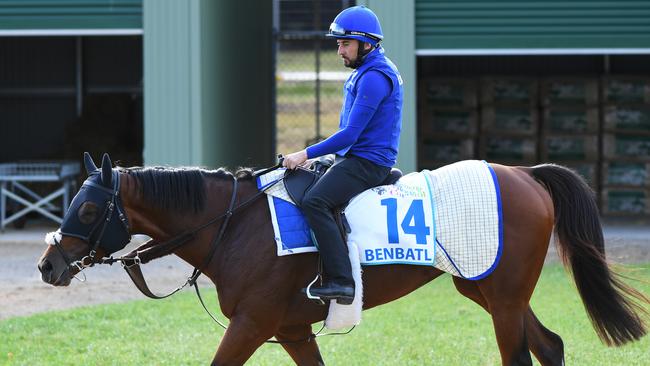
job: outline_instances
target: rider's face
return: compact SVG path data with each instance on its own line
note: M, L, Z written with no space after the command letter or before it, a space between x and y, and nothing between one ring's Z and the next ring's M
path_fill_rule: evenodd
M349 66L355 62L358 55L358 51L359 43L357 40L347 39L337 39L338 51L337 53L343 60L345 66Z

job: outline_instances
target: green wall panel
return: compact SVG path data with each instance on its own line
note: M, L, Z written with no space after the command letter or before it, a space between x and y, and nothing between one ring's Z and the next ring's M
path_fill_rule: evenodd
M217 30L221 36L220 43L214 45L220 67L215 73L214 83L218 86L220 94L210 102L220 105L216 131L219 164L234 167L239 165L248 166L263 166L275 164L274 145L274 109L273 111L275 77L273 65L272 0L248 0L246 1L219 1L219 12Z
M183 2L171 0L144 0L144 7L144 145L144 160L147 165L200 165L198 150L200 146L196 141L196 136L200 135L201 117L198 97L201 85L195 82L201 78L192 74L200 71L196 61L200 59L196 41L200 23L197 17L199 2Z
M1 0L0 5L0 30L75 29L142 29L142 0L59 0L55 1L41 0Z
M144 160L147 165L198 165L210 167L264 166L274 162L273 147L273 125L272 92L273 88L271 2L263 0L241 2L205 0L184 1L176 0L144 0L144 75L145 105L144 128L145 137Z
M603 49L626 48L650 48L650 1L644 0L610 1L576 0L567 1L559 0L503 0L499 1L477 0L415 0L416 46L417 50L430 49L474 49L507 48L598 48Z
M397 166L406 173L415 171L417 167L416 104L416 87L417 83L414 32L414 0L403 0L399 1L389 0L365 0L356 2L360 5L366 5L376 13L380 20L384 36L383 44L386 50L386 54L397 66L404 81L404 97L402 131L400 138L400 143Z

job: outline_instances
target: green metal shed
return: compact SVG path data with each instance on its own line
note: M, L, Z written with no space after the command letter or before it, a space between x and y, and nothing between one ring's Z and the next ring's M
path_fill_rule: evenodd
M577 0L530 0L526 1L514 0L415 0L415 41L418 55L427 56L431 55L534 54L631 54L650 53L650 2L643 0L609 1Z
M650 187L642 178L650 175L650 96L650 3L646 0L603 1L585 0L453 0L414 0L414 31L418 86L418 165L422 168L431 168L464 159L482 159L512 165L533 165L543 162L554 162L570 167L581 174L598 195L601 211L604 215L650 215Z
M32 159L73 159L82 155L72 152L86 148L79 146L84 144L115 152L118 145L123 150L138 151L123 160L140 162L142 147L141 129L142 81L142 0L2 0L0 4L0 51L2 58L0 65L0 108L2 115L0 126L0 161ZM102 119L111 120L111 132L120 131L114 134L100 133L100 138L91 142L89 130L97 124L102 127L107 125ZM108 105L111 112L100 116L96 111ZM24 141L33 141L25 149Z
M414 0L393 1L389 0L359 0L358 4L367 6L373 10L380 19L384 36L383 42L387 55L398 67L404 81L404 100L402 129L397 166L405 172L411 172L416 170L417 161L416 110L416 89L417 81L416 64L415 41L414 37L415 31L414 25L415 13Z
M201 0L191 1L157 0L79 0L44 1L40 0L0 1L0 36L50 35L143 35L145 105L144 110L144 159L147 164L238 165L261 165L270 163L274 153L272 1L263 0L246 2ZM610 1L576 0L571 1L459 0L452 1L430 0L358 0L378 13L384 27L386 51L399 67L405 81L404 125L398 165L406 171L415 170L417 161L416 86L418 80L417 57L456 55L581 55L650 54L650 3L642 0Z
M39 44L48 43L46 36L58 45L60 39L77 45L72 50L71 65L75 71L63 89L54 91L47 88L33 89L35 93L56 93L77 99L77 115L81 113L84 92L82 36L142 36L143 55L137 55L138 61L143 56L144 114L144 163L149 164L225 166L269 164L273 160L273 93L274 81L273 70L272 5L270 1L237 2L204 0L187 1L167 0L61 0L54 1L33 0L0 1L0 37L33 37ZM12 87L5 95L25 92ZM25 56L33 57L35 52L29 51ZM69 47L60 51L70 53ZM15 41L5 47L14 47Z
M5 0L0 3L0 36L73 35L130 35L142 33L142 0L66 0L54 1L32 0Z
M274 160L273 135L274 122L273 107L273 90L274 84L272 48L272 4L269 0L248 2L200 0L194 1L157 0L144 0L144 72L145 98L145 138L144 159L147 164L226 166L259 166L269 164Z

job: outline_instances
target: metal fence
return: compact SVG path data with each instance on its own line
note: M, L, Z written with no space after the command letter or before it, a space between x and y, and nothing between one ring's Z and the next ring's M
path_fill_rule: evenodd
M28 214L32 212L36 212L60 224L64 215L68 208L71 199L71 195L76 189L75 179L80 174L80 164L76 162L40 162L6 163L0 164L0 232L4 230L6 225L13 222L16 227L22 227ZM62 197L61 206L57 206L54 201ZM44 194L42 189L47 189ZM35 188L34 185L42 185Z
M321 32L279 33L278 39L276 71L276 144L278 153L286 154L303 148L328 136L337 130L342 100L342 91L343 83L350 73L343 65L336 53L336 43L330 39L325 39Z
M332 134L338 129L339 116L342 100L342 87L351 70L344 67L342 62L336 53L336 42L324 36L329 24L339 11L355 3L349 0L274 0L274 24L276 31L276 149L278 153L286 154L299 150Z

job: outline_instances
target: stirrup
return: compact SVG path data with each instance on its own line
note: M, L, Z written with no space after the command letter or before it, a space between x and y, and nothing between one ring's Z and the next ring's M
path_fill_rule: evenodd
M317 296L313 296L311 293L311 288L314 283L320 279L320 274L317 274L315 278L309 284L306 288L306 296L311 300L313 300L317 302L322 305L325 305L325 303L321 298Z

